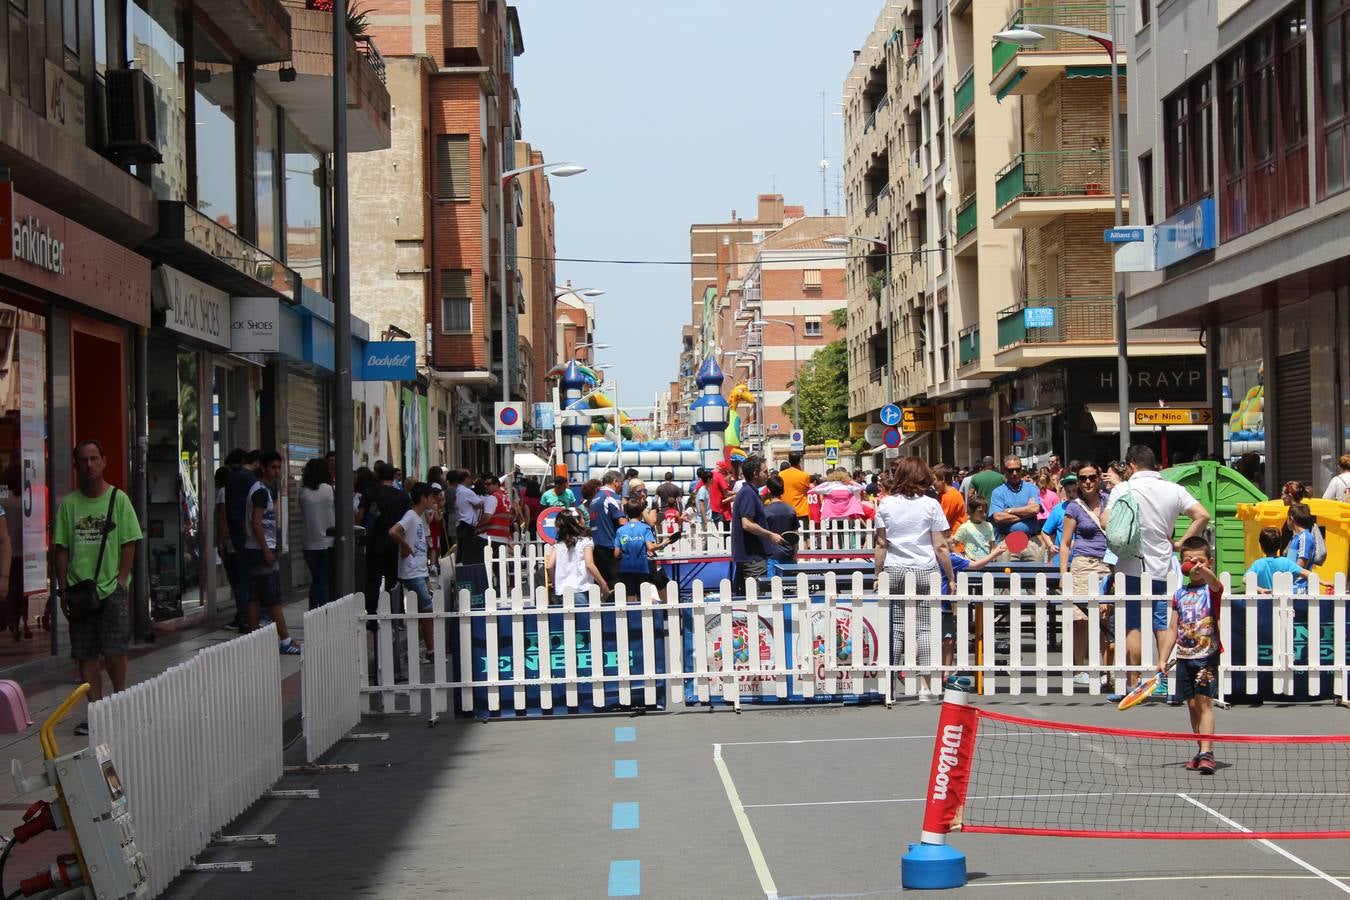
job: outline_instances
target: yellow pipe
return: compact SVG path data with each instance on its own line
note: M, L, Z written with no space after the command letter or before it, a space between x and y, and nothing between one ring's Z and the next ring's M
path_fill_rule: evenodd
M90 684L82 683L74 689L71 693L45 721L40 730L40 741L46 759L54 759L59 755L53 732L55 728L71 709L90 689Z

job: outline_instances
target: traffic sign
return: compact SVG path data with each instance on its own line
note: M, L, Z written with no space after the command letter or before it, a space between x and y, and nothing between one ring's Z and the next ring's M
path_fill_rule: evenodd
M519 443L524 441L523 404L516 402L495 402L494 419L494 439L497 444Z
M837 464L839 459L839 452L840 442L837 440L828 440L824 442L825 446L825 459L827 463Z
M777 432L780 427L779 423L771 423L769 427L771 432Z
M893 427L885 428L882 438L882 442L889 448L896 448L900 446L903 441L903 436L899 429Z
M902 416L901 408L895 404L888 404L883 406L880 412L880 419L882 424L888 426L895 426L900 424Z
M1104 241L1108 243L1125 243L1142 242L1145 238L1145 230L1141 227L1116 227L1105 229L1104 234Z
M556 543L557 538L556 529L556 518L564 507L552 506L542 510L538 516L536 522L537 531L541 539L550 544Z
M1209 425L1213 423L1213 410L1208 408L1168 407L1138 408L1134 411L1134 424L1138 426L1163 426Z
M804 450L805 446L804 437L804 433L800 430L793 429L790 433L789 451Z
M864 438L869 445L874 447L881 445L886 427L878 423L872 423L865 428Z

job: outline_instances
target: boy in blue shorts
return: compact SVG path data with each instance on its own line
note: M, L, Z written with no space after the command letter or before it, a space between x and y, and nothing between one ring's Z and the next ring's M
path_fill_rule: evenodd
M1187 704L1192 731L1198 736L1198 752L1186 765L1187 770L1213 775L1216 767L1211 741L1204 739L1215 732L1212 700L1217 697L1219 656L1221 652L1218 624L1222 585L1215 574L1207 540L1199 535L1184 540L1181 546L1182 571L1185 582L1171 597L1167 631L1161 637L1158 670L1165 673L1172 650L1176 649L1176 696Z
M668 545L674 535L668 535L658 540L653 530L643 518L646 503L641 500L631 499L625 503L626 524L620 526L616 533L613 554L619 561L618 570L619 582L625 586L628 602L639 601L641 585L654 582L649 555Z

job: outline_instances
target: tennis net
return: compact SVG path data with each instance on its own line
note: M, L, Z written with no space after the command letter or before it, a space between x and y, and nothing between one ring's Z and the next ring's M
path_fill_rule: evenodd
M1074 837L1177 839L1350 838L1350 735L1263 736L1211 735L1218 766L1212 777L1187 770L1185 765L1197 752L1196 735L1061 724L979 709L968 704L966 695L951 691L943 705L931 771L924 820L925 842L952 831Z

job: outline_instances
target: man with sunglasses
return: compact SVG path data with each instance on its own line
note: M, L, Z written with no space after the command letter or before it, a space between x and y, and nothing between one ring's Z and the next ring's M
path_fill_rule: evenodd
M1043 523L1037 519L1040 511L1039 489L1033 481L1023 481L1023 464L1020 458L1010 455L1004 459L1004 483L993 490L990 503L991 517L999 540L1004 540L1012 531L1025 532L1030 539L1039 535ZM1040 561L1040 549L1034 540L1016 557L1021 560Z

